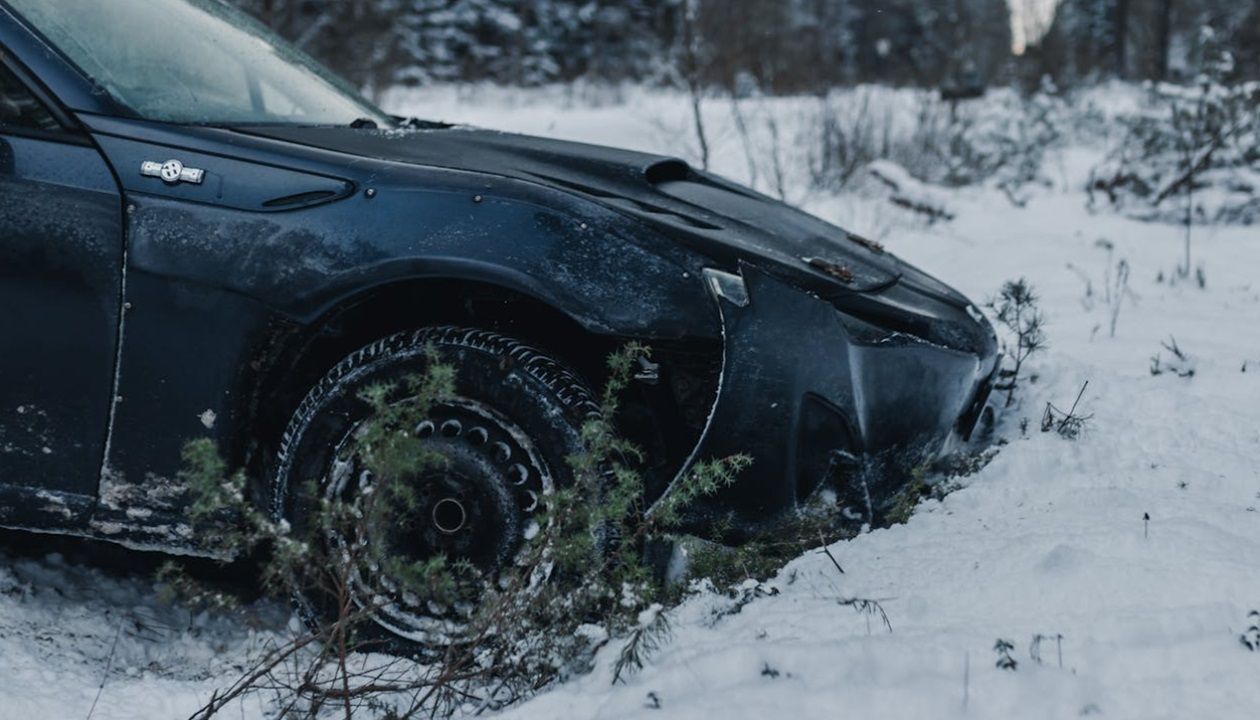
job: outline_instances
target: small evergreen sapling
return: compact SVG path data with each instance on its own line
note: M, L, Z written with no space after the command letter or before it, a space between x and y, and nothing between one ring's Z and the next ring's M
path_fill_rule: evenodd
M1253 610L1248 615L1249 627L1240 637L1240 641L1250 652L1260 652L1260 611Z
M987 304L993 310L998 323L1006 328L1013 339L1005 344L1004 350L1013 363L1011 367L1002 369L999 373L999 381L995 388L1007 393L1006 406L1014 404L1014 398L1024 364L1031 356L1048 348L1048 342L1044 331L1045 319L1039 307L1039 298L1030 283L1024 277L1014 281L1008 281L1002 288L998 297Z
M1018 663L1011 654L1015 648L1014 644L1007 640L999 638L995 643L993 650L998 656L994 666L1000 669L1014 671L1018 668Z
M671 639L672 631L667 614L661 604L653 604L639 615L638 624L631 632L629 637L625 642L614 666L612 685L622 681L623 675L637 672L643 668L648 659Z

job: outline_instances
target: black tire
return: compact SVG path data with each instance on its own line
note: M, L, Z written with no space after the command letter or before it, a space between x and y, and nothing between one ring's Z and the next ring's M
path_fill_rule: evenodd
M406 532L407 554L415 559L438 552L466 560L491 576L511 562L529 538L528 519L541 495L570 485L575 480L567 458L582 451L581 426L600 411L587 384L558 361L520 342L486 331L441 326L396 335L377 341L347 357L318 382L297 409L281 441L274 471L273 517L290 522L298 534L307 531L314 487L325 493L346 481L334 479L334 464L343 477L345 450L357 427L371 416L371 407L358 396L364 388L424 373L431 351L455 369L455 400L435 406L424 423L417 426L416 436L447 459L447 467L411 481L424 493L425 504L434 498L431 519L424 512ZM459 640L459 614L408 607L400 600L378 614L368 632L383 651L410 655L430 653ZM296 598L300 612L313 624L329 618L330 599L307 591Z

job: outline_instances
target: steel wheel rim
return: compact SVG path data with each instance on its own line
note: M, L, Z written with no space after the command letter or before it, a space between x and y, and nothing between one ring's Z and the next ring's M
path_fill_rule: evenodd
M555 492L554 479L534 442L517 424L487 404L462 396L436 404L412 432L419 439L440 438L449 442L464 442L479 449L501 471L521 518L515 526L516 538L510 538L514 551L500 559L499 570L515 566L538 533L537 513L541 508L542 498ZM373 608L369 613L373 622L387 632L423 646L456 642L477 608L475 603L457 603L443 608L404 595L374 568L355 566L350 572L350 599L358 609ZM341 498L375 484L369 471L344 459L355 455L355 441L370 418L354 424L335 447L332 464L322 481L324 499ZM474 513L466 503L468 498L452 495L446 487L433 503L424 510L425 521L437 532L453 538L466 531ZM335 549L345 550L347 540L338 533L326 538ZM448 522L458 516L461 522Z

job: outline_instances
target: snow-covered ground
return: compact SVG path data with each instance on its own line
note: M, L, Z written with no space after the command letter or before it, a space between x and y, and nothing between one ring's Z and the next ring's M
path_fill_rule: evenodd
M1192 249L1207 282L1167 282L1182 255L1183 229L1088 212L1081 187L1099 147L1075 147L1050 157L1056 183L1017 209L997 190L974 189L949 193L954 221L928 226L871 189L839 197L807 192L796 171L787 196L828 219L863 232L980 301L991 298L1005 280L1026 276L1042 297L1051 349L1031 362L1036 379L1001 418L997 433L1008 441L992 463L943 500L924 503L906 525L871 532L830 548L845 574L819 551L798 558L745 605L715 593L699 594L672 613L673 638L640 673L611 686L616 647L605 650L596 670L506 713L508 718L1068 718L1251 718L1260 716L1260 656L1239 643L1251 610L1260 609L1260 231L1253 228L1196 228ZM238 616L193 618L158 603L146 576L119 577L62 562L0 559L0 719L85 717L103 678L108 678L92 718L170 719L191 713L266 634L237 624ZM696 159L685 98L635 90L576 93L444 89L398 93L385 99L392 109L428 118L625 146ZM711 106L714 168L746 181L750 168L725 104ZM1080 411L1094 417L1074 442L1038 429L1046 402L1068 408L1088 380ZM1151 375L1152 359L1171 338L1192 358L1195 376ZM1106 286L1121 259L1132 269L1114 330ZM839 602L852 597L879 599L893 630ZM998 669L993 645L999 638L1013 643L1017 670ZM772 104L789 130L803 100ZM800 162L789 134L782 157ZM1036 635L1041 635L1040 663L1029 656ZM260 709L250 705L238 715L256 718Z
M90 717L94 720L169 720L185 718L244 667L244 662L274 636L268 628L284 627L285 614L267 602L230 615L193 614L160 600L151 574L157 562L152 558L129 558L110 551L107 569L86 566L81 558L67 559L57 552L38 557L37 548L51 544L81 550L74 543L38 538L16 540L6 535L6 542L21 544L21 554L10 549L0 554L0 720L54 720Z

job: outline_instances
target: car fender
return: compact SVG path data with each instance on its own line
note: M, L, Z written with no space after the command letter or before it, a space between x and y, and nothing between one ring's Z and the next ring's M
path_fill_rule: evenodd
M590 333L649 341L720 337L719 315L701 277L706 260L615 212L560 191L527 182L447 170L345 161L339 166L298 152L297 167L276 165L274 155L194 137L194 149L145 140L143 131L125 137L99 131L95 138L114 168L125 191L127 248L124 333L119 367L117 404L102 481L100 527L117 534L153 522L125 523L135 508L176 513L181 502L176 486L183 443L202 436L214 439L238 462L250 447L258 384L276 358L277 337L312 332L322 319L357 296L391 283L458 279L498 286L537 300L567 316ZM170 183L140 175L140 164L170 159L205 172L202 184ZM335 195L297 209L268 206L268 200L312 187L326 188Z

